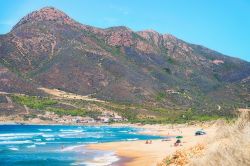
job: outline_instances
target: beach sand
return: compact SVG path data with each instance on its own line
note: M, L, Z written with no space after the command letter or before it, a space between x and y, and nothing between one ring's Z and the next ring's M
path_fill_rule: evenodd
M173 138L169 141L155 140L152 141L152 144L145 144L145 141L136 141L116 142L110 143L92 144L87 147L91 149L102 150L113 150L118 156L127 158L131 159L122 163L122 165L127 166L156 166L160 162L168 155L173 153L179 149L188 148L194 146L199 143L204 143L208 136L215 134L216 128L214 125L209 127L205 126L173 126L151 125L142 126L142 128L145 128L144 134L158 135L165 136L176 136L181 135L183 136L182 141L182 146L177 147L173 146L177 138ZM207 132L207 135L199 136L194 136L194 132L202 128Z

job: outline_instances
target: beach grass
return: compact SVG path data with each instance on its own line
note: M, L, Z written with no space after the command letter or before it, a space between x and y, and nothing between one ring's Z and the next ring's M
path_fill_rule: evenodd
M237 165L244 166L250 166L250 156L249 158L250 150L250 110L242 110L239 117L234 123L225 123L225 121L220 121L216 124L220 125L217 129L216 134L209 137L206 141L201 144L198 144L188 149L177 150L176 152L168 156L160 163L156 166L176 166L174 165L182 166L214 166L214 165L233 166Z
M250 110L242 109L242 110L238 119L234 124L230 125L221 124L221 127L217 131L215 136L210 138L207 143L207 148L202 156L196 157L193 158L190 163L190 166L199 166L203 165L210 166L219 165L232 166L236 165L245 166L250 166L250 156L249 158L250 150Z

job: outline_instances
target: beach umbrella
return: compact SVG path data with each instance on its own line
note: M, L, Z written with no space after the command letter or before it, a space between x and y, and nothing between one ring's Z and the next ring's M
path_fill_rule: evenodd
M175 138L179 139L183 138L183 136L178 136Z

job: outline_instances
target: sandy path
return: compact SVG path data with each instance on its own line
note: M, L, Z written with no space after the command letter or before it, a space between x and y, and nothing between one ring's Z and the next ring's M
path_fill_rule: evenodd
M130 158L133 160L127 160L129 161L123 164L126 166L155 166L164 158L168 155L173 153L178 149L184 148L188 148L195 145L195 144L204 142L208 135L211 135L215 133L216 129L215 127L211 127L206 129L207 135L203 136L194 136L195 131L201 129L198 127L187 127L175 129L167 129L163 127L159 129L159 126L155 126L155 130L151 131L154 127L151 126L149 130L146 130L147 134L157 134L157 132L157 131L161 131L158 134L161 135L167 135L168 133L171 135L184 135L182 146L178 147L174 147L173 145L176 139L172 139L171 141L153 140L153 144L145 144L145 141L134 141L120 142L110 143L94 144L87 146L91 149L106 150L112 150L116 152L116 154L122 157Z
M59 98L70 99L76 99L88 101L105 102L104 101L96 99L97 98L92 98L88 96L77 95L77 94L66 92L56 89L43 88L41 87L37 89L41 90L44 91L44 92L57 97Z

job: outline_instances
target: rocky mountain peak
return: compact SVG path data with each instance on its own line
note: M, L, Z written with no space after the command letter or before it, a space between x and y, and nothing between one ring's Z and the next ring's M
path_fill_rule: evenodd
M152 29L147 29L149 30L139 31L139 33L142 33L150 35L160 35L160 33Z
M162 40L162 35L156 31L154 30L149 29L151 30L146 30L137 32L137 34L138 34L142 37L153 42L157 47L159 44Z
M45 7L41 9L33 12L24 17L16 24L14 28L15 28L24 24L28 23L32 23L42 21L53 21L68 24L74 24L74 21L67 15L63 12L53 7Z
M116 26L118 27L113 27L106 29L107 33L106 32L107 39L106 39L108 43L109 44L113 46L126 46L128 47L134 44L133 38L132 35L132 30L124 26Z
M217 52L204 47L188 43L169 34L161 34L152 30L148 30L135 32L128 28L123 26L103 29L80 24L59 10L50 7L46 7L29 14L22 19L11 32L0 36L0 91L4 89L6 92L25 93L38 93L35 86L40 86L54 88L59 88L69 92L84 95L94 94L95 97L103 100L119 102L128 102L142 104L157 104L175 110L183 107L183 111L189 108L212 111L214 104L217 111L217 104L224 105L225 101L230 104L235 108L235 103L244 103L249 102L249 89L250 63L223 55Z
M133 31L129 28L125 26L116 26L108 28L107 27L106 31L122 31L131 32Z

